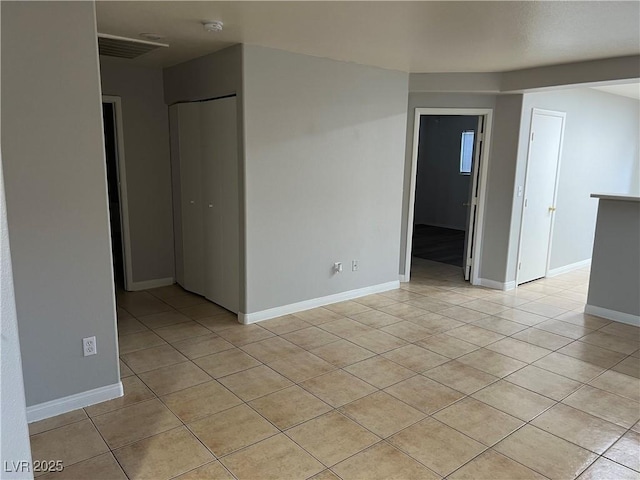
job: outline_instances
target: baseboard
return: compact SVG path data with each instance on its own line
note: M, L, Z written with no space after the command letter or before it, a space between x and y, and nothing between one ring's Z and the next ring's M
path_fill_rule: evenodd
M401 283L405 283L410 281L410 275L403 274L399 274L399 282Z
M618 322L636 326L640 326L640 316L617 311L587 304L585 307L585 313L604 318Z
M167 278L155 279L146 281L136 282L131 282L127 287L127 291L137 291L160 287L173 285L175 283L175 279L172 277Z
M92 405L98 403L120 397L124 394L122 383L118 383L94 389L54 400L31 406L26 408L27 420L30 423L48 418Z
M478 278L478 285L489 288L505 291L513 290L516 286L515 281L505 282L500 282L488 279L482 278Z
M239 321L244 324L250 324L314 308L330 304L353 299L377 293L379 293L399 288L399 280L389 282L321 297L269 309L250 313L245 313L239 312L238 317Z
M546 277L553 277L579 269L590 266L591 262L591 259L587 259L582 261L549 270L546 275Z

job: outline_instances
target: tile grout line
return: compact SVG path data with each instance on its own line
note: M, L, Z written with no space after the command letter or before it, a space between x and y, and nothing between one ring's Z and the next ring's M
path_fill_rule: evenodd
M470 397L475 393L482 390L495 383L501 380L506 379L507 376L512 374L528 366L533 364L533 362L528 362L524 362L526 365L506 375L497 378L495 381L476 391L471 394L466 394L463 392L459 392L463 394L463 397L462 397L456 401L449 404L437 410L435 410L429 414L426 414L425 418L423 418L412 424L413 425L428 418L432 417L432 415L458 402ZM319 375L315 375L311 377L303 379L298 382L293 381L292 385L283 388L288 388L295 385L302 389L319 400L324 402L323 400L316 395L309 391L304 388L301 384L302 383L312 378L316 378L323 375L333 372L338 371L345 371L343 368L347 366L337 367L338 366L331 364L334 368L330 371L329 372L325 372ZM400 381L390 385L383 388L379 388L375 386L372 387L376 388L376 391L366 396L374 394L375 393L381 392L388 393L384 390L394 385L401 382L415 377L419 375L429 378L424 375L424 373L428 371L432 369L432 368L430 368L420 372L416 372L415 370L408 369L414 374L409 377ZM379 353L373 352L373 356L369 358L372 358L381 357L385 360L390 361L404 368L407 368L402 365L394 361L383 356L384 354L389 352L395 350L396 348ZM268 329L269 328L261 327L268 331L272 333L273 336L268 338L280 337L287 341L289 341L283 337L283 336L294 332L298 330L294 330L290 332L284 332L281 334L277 334L274 332ZM506 336L502 339L491 342L490 343L483 346L474 345L479 347L473 351L477 351L504 339L505 338L511 338L511 337L520 332L516 332L512 334L507 336ZM246 344L241 345L237 345L232 342L233 348L235 348L244 352L244 350L242 348L243 346L248 345L252 343L256 343L263 340L259 340L256 342L250 342ZM344 415L344 413L340 412L339 409L340 408L344 407L344 405L340 407L334 407L331 405L329 406L333 409L326 413L326 414L337 411L339 415ZM303 424L307 422L317 418L324 414L321 414L304 421L304 422L299 423L288 428L287 430ZM264 419L268 422L271 423L270 421L261 414L254 409L246 402L244 400L240 399L240 400ZM312 326L323 329L322 328L321 324L316 324L308 322L307 321L308 325L307 326L300 328L308 328ZM387 325L384 325L380 327L372 327L368 325L364 324L365 325L369 328L371 328L370 332L371 331L384 331L380 329ZM507 305L496 303L497 304L502 306L506 308L502 311L514 310L512 309L517 309L517 307L511 307ZM452 306L445 308L446 309L456 307L467 308L469 307L464 307L464 304L449 304ZM226 387L218 382L218 379L214 378L207 372L206 372L211 378L211 380L207 380L207 382L210 381L215 381L219 384L224 388L228 390ZM333 343L334 343L340 340L344 340L350 343L348 339L344 338L340 338L322 345L327 345ZM595 376L594 379L605 373L610 370L614 366L618 364L616 362L616 364L609 368L603 370L600 374ZM204 325L202 325L206 328L211 332L219 337L224 339L225 338L220 336L218 331L214 331ZM541 415L549 409L561 402L561 400L559 401L554 400L555 403L550 407L539 414L538 416ZM378 309L380 308L384 308L384 306L377 307L370 307L366 305L370 310L377 311L383 311ZM629 354L628 354L618 362L618 363L622 362L632 356L635 351L633 353ZM564 347L559 347L558 349L552 350L546 355L539 358L543 358L551 354ZM347 315L340 315L344 318L342 319L347 318L351 320L355 321L359 323L358 320L352 318ZM312 354L310 355L314 355L311 351L306 348L303 347L297 346L303 350L303 351ZM409 320L399 317L395 317L399 319L397 323L404 321L408 321L412 323L414 323ZM388 305L407 303L403 301L398 301L394 298L394 303ZM153 390L151 390L154 395L154 398L156 398L160 400L163 404L164 406L164 403ZM444 363L448 363L452 361L456 361L456 360L461 357L459 356L453 359L449 358L447 362ZM270 394L275 393L282 390L283 389L278 389L278 390L257 398L262 398L267 395L272 395ZM193 436L193 434L185 423L180 419L179 419L183 426L186 426L188 430ZM149 388L147 384L141 379L139 378L138 374L133 374L145 385ZM412 294L425 296L423 297L428 298L428 295L424 295L419 293L413 292L411 292ZM466 325L471 325L474 323L472 322L461 321L463 322L460 322ZM285 433L286 436L286 430L282 430L277 427L275 427L279 432L284 433ZM496 444L503 440L513 433L519 429L516 429L516 430L497 442L496 443ZM535 326L528 325L524 325L525 329L530 328L535 328ZM188 358L187 356L187 360L194 364L193 360L197 359L195 358ZM597 329L596 329L592 331L597 331L601 329L606 327L608 324L602 326ZM260 364L266 366L271 369L268 364L265 364L265 363L258 360ZM305 449L304 448L300 446L301 449L306 452L313 457L313 455ZM451 330L453 329L448 329L443 332L437 333L435 334L446 334L446 332ZM256 445L254 443L237 450L238 451L239 451L252 445ZM167 344L171 345L175 350L176 347L171 342L167 342ZM444 292L449 292L452 290L448 289L440 289ZM192 321L197 323L201 325L198 321L199 320L195 319L191 318ZM582 384L582 385L579 389L583 388L583 387L589 383L585 384L582 382L578 382ZM439 314L436 312L431 312L427 310L425 315L432 313L434 313ZM157 329L148 328L145 324L145 326L148 330L153 331ZM395 398L405 404L411 406L405 402L400 399ZM459 467L460 468L468 463L474 459L472 459L467 462ZM580 339L571 339L572 343L579 340ZM625 434L632 430L633 426L627 430ZM411 342L410 342L406 344L409 345L415 345L415 343ZM405 429L400 430L400 431L393 434L388 437L389 438L394 435ZM406 340L396 336L397 335L390 334L395 337L400 338L404 341L406 341ZM469 301L482 300L482 298L481 298L476 298L475 300L471 300ZM172 393L176 393L185 389L181 389L174 392L170 392ZM543 295L543 296L538 298L538 301L540 298L544 298L544 296L548 296L550 295ZM131 315L132 317L138 321L140 321L133 315ZM446 317L458 321L460 321L452 317ZM504 354L497 352L493 352L503 356ZM492 448L490 445L487 449L483 450L483 452L487 450L488 449ZM566 312L567 313L574 310L566 310L565 314ZM367 397L365 396L355 400L354 401L358 400L362 398L366 398ZM530 303L537 300L531 300L530 302L526 302L526 303ZM127 310L122 307L119 307L126 311L130 314ZM438 302L443 302L439 299L435 300ZM173 310L177 311L178 310L174 308L170 305L168 305L174 309ZM208 416L204 416L199 419L205 418L209 417ZM88 417L92 422L93 423L92 417ZM365 427L361 425L364 428L368 431L371 431ZM505 355L510 358L515 358L508 355ZM463 325L458 326L460 327L453 327L455 328L459 328L463 326ZM386 442L386 438L385 437L382 441ZM455 294L459 294L461 292L454 292ZM556 315L558 316L562 315L565 313L563 313ZM536 394L541 395L537 392L535 392L531 391ZM571 392L571 393L567 395L568 396L574 393L575 392ZM606 392L608 393L612 393L615 395L618 395L612 392ZM531 421L538 417L537 416L530 420ZM222 350L222 351L213 353L219 353L226 350ZM444 384L445 387L450 388L452 388L445 385ZM525 423L523 426L528 424L529 422ZM214 458L218 459L217 458L214 453ZM466 436L466 434L459 432L460 433ZM419 348L423 348L425 347L419 346ZM360 425L357 421L355 423L359 425ZM244 353L247 353L250 357L251 355L246 352ZM186 363L186 361L184 362L178 362L181 363ZM599 455L598 458L599 458L603 455ZM538 345L532 344L536 347ZM123 363L128 366L126 362ZM359 363L361 362L355 362L355 364ZM404 428L410 428L410 426L406 427ZM288 435L287 436L287 438L291 438ZM421 307L417 307L413 306L416 308L420 308ZM187 337L190 338L196 338L194 337ZM486 300L490 302L492 300ZM361 360L364 361L369 360L367 359L365 360ZM241 371L246 371L247 369L243 370ZM218 377L220 378L224 378L224 376L222 377ZM593 379L589 380L593 382ZM424 412L420 412L423 414L424 416ZM364 448L372 448L370 447L372 446ZM459 288L457 287L451 287L454 288ZM326 332L327 330L322 329ZM279 372L275 371L280 375ZM192 388L190 387L184 387L187 388ZM252 399L251 401L255 400L256 399ZM457 430L454 428L455 431L459 431ZM410 458L414 458L412 457L409 455ZM507 321L511 321L506 319L505 319ZM557 319L559 320L557 321L563 321L561 320ZM534 361L534 362L538 360L540 359L538 359ZM198 437L194 435L197 439ZM360 452L364 450L365 449L361 450L360 451ZM159 327L159 328L163 328L164 326L163 327ZM401 347L396 347L399 348L403 348ZM438 368L436 367L438 366L434 367L433 368ZM526 388L524 387L519 387L522 388ZM137 402L135 403L140 403L141 402ZM162 299L158 300L162 301ZM180 312L178 311L178 313L182 313ZM354 315L356 314L352 314L350 315ZM486 316L490 316L492 315L488 315ZM547 317L548 319L551 317ZM566 323L570 324L570 322ZM455 338L457 337L453 337L451 338ZM176 339L176 341L174 343L178 341ZM526 342L524 343L528 343L530 342ZM198 357L196 358L200 358L202 357ZM158 368L162 368L164 367L160 367ZM365 383L369 383L367 382L365 381ZM626 398L628 397L624 397L622 398ZM496 407L492 407L490 408L494 408ZM220 413L222 412L218 412L216 413ZM175 428L179 428L181 427L177 427ZM377 436L375 433L373 434ZM558 437L556 438L560 438L562 437ZM293 442L297 444L295 441ZM583 448L585 447L581 447L579 448ZM384 332L387 333L388 335L388 332ZM274 371L273 369L270 370ZM286 376L283 377L287 378ZM433 382L433 379L429 379L432 380ZM507 381L508 383L508 380L504 380ZM435 381L438 383L440 382ZM564 398L563 399L567 397L562 397ZM445 303L447 303L446 300ZM498 411L500 411L499 408ZM169 431L173 429L168 430ZM394 448L396 448L395 445ZM441 311L443 310L438 310ZM485 312L480 312L483 313ZM519 322L514 322L517 323ZM478 327L481 328L483 327ZM210 334L205 334L208 335ZM587 335L582 335L585 336ZM581 338L583 337L578 337ZM353 344L356 345L358 344ZM313 347L316 348L318 347ZM603 347L598 347L601 348ZM206 356L208 355L203 355ZM554 373L556 372L551 372ZM120 407L123 408L125 407ZM346 417L349 418L351 417ZM353 420L355 419L350 419ZM94 426L95 428L95 423ZM452 428L454 427L449 427ZM45 432L40 432L43 433ZM571 443L573 442L568 442ZM358 453L354 454L355 455Z

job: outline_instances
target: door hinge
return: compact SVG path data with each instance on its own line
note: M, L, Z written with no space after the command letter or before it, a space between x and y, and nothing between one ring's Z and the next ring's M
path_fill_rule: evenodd
M531 132L531 142L535 141L534 140L534 138L535 132Z
M518 270L522 269L521 268L521 264L522 266L521 261L518 265Z

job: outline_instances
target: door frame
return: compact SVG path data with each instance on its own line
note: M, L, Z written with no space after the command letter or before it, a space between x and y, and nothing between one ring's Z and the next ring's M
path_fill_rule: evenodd
M529 162L531 153L533 128L533 121L535 114L540 114L562 118L562 124L554 184L553 207L555 208L557 204L557 199L562 155L566 122L566 112L555 111L533 107L531 112L530 119L524 181L523 198L521 207L517 257L515 269L515 287L518 287L522 249L523 235L525 219L525 203L527 199L527 191L529 176ZM552 243L556 212L553 211L550 228L548 242L548 248L545 269L545 278L547 277L550 269L550 263Z
M486 197L486 187L490 157L490 146L492 127L493 108L415 108L413 142L410 173L409 200L407 222L405 260L405 265L403 281L407 283L410 279L412 252L412 239L414 227L415 201L416 192L418 153L420 126L420 120L422 116L436 115L465 116L484 116L485 120L482 155L479 176L480 187L479 189L475 227L474 244L472 250L473 258L470 281L471 285L479 285L481 281L479 275L481 246L483 238Z
M131 244L127 188L125 155L121 97L109 95L102 95L102 103L107 103L112 104L114 108L116 155L116 168L118 180L118 190L120 210L121 238L123 253L123 264L125 276L124 280L125 284L124 287L128 292L133 286L132 264L131 253ZM107 181L106 176L106 169L105 172L105 181Z

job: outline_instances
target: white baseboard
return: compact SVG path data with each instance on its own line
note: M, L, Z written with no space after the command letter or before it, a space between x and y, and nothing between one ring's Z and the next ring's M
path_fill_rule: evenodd
M640 326L640 316L617 311L604 308L587 304L585 307L585 313L597 316L622 323L636 326Z
M122 383L118 383L94 389L54 400L31 406L26 409L28 423L30 423L48 418L105 401L120 397L124 394Z
M591 259L587 259L582 261L560 267L548 270L546 277L553 277L579 269L590 266L591 262Z
M330 304L353 299L377 293L379 293L399 288L399 280L389 282L321 297L256 312L250 313L245 313L239 312L238 317L239 321L244 324L249 324L282 316Z
M175 283L175 279L172 277L167 278L155 279L146 281L136 282L131 282L127 287L127 291L137 291L166 286L169 286Z
M488 279L482 278L478 278L478 284L484 287L505 291L513 290L516 286L515 281L505 282L500 282Z

